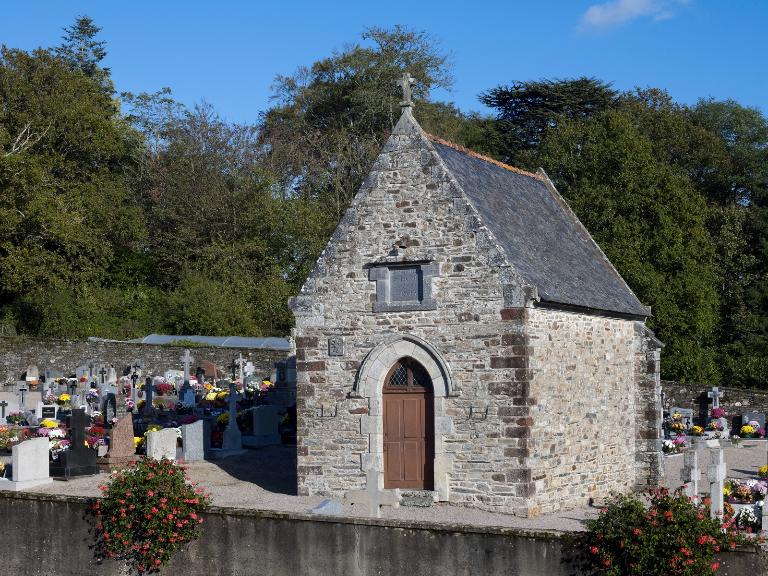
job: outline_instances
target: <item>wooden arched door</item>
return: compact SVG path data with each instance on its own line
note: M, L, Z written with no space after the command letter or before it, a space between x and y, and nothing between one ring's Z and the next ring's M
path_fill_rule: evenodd
M406 357L398 360L388 373L384 382L383 395L385 488L433 489L434 437L434 411L432 382L426 369L414 359Z

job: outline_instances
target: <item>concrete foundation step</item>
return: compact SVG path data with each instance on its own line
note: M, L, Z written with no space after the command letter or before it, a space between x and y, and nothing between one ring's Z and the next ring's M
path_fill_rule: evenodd
M434 502L436 498L436 492L428 490L421 490L401 489L401 506L418 507L430 507Z

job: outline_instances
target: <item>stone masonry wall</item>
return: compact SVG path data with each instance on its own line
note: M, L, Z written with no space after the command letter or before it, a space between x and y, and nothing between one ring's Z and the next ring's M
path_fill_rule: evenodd
M169 369L181 369L180 359L185 347L162 345L152 345L115 342L71 341L13 337L0 339L0 385L13 385L30 364L36 364L42 375L45 370L58 370L65 374L74 373L76 367L91 362L112 364L119 370L130 365L137 359L143 362L146 369L154 373L161 373ZM222 367L227 366L241 353L255 364L258 374L271 375L274 363L286 359L288 352L274 350L212 347L195 347L190 349L196 366L208 360Z
M634 326L632 321L543 309L528 310L528 328L531 370L533 375L531 386L531 463L536 502L541 513L583 506L592 498L608 496L611 491L625 492L634 485L635 435Z
M636 403L635 414L636 422L635 489L644 489L656 486L661 482L664 472L661 444L662 440L662 411L660 373L660 359L662 344L642 322L635 322L635 361Z
M450 501L527 515L530 480L526 465L525 419L528 375L523 357L513 354L522 337L522 310L505 309L505 295L520 292L491 236L478 222L473 210L443 167L439 159L418 134L399 133L391 139L293 306L296 320L298 443L298 493L339 495L366 486L370 428L381 409L352 394L360 363L374 347L398 334L415 335L431 343L449 365L454 386L451 396L441 399L444 416L435 432L435 458L444 464L450 479ZM400 261L430 261L439 264L439 276L432 279L432 294L437 303L436 310L374 313L375 283L369 280L366 267L388 255ZM344 355L329 356L330 337L344 337Z

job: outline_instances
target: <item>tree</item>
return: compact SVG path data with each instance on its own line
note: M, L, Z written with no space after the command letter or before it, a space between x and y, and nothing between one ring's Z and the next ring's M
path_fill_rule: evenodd
M53 50L54 54L64 60L72 69L81 71L85 75L95 79L111 92L111 83L109 79L110 73L109 69L100 67L100 63L106 56L106 42L95 39L100 30L89 16L79 16L73 25L65 29L66 34L62 37L63 43Z
M97 81L41 49L31 53L4 48L0 54L0 310L0 316L12 316L21 331L50 335L77 336L100 333L100 312L88 305L95 292L108 284L108 269L119 256L134 251L144 234L141 211L132 194L141 139L118 115L113 102Z
M588 118L616 105L617 93L610 85L595 78L581 77L574 79L559 79L532 81L518 81L506 86L499 86L481 94L480 101L497 111L497 135L495 155L505 162L520 165L529 165L531 159L528 152L537 150L548 130L555 128L562 119L578 120Z
M538 157L579 217L641 300L652 306L653 316L648 322L666 346L662 355L663 377L690 381L717 382L719 377L714 346L714 334L718 319L718 297L714 247L706 225L707 207L703 197L695 189L684 170L659 158L652 137L643 130L643 114L653 114L653 110L639 105L607 110L586 119L563 119L546 134Z

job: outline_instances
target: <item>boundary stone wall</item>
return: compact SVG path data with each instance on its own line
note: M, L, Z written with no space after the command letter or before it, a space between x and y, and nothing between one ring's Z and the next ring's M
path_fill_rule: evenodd
M565 544L561 533L505 528L390 520L320 517L304 514L217 508L206 514L202 537L181 550L162 574L250 576L314 576L321 575L374 576L394 574L460 576L488 575L523 576L564 576L575 572L563 559ZM82 498L20 493L14 494L0 492L0 517L10 529L4 532L3 566L6 573L33 576L116 576L125 574L123 567L112 561L96 562L90 548L91 540L86 519L86 500ZM752 548L724 555L720 558L726 574L766 574L766 555Z
M121 369L130 365L137 359L143 362L145 369L157 374L169 369L181 369L180 357L186 347L182 346L141 344L120 342L52 340L22 337L0 337L0 386L12 387L29 365L36 364L42 375L47 370L58 370L65 374L74 373L76 367L91 361L114 365L120 376ZM191 347L190 351L195 360L193 371L197 365L210 361L220 366L227 366L241 353L255 365L258 374L272 375L275 362L286 360L289 355L287 351L256 349L209 347Z

